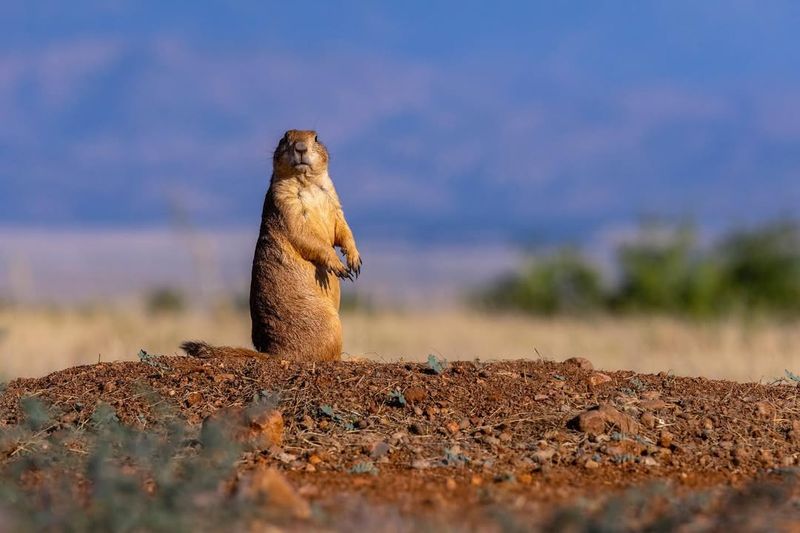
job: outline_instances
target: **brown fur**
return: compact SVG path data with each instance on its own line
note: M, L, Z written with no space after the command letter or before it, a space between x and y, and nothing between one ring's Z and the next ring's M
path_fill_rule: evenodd
M328 172L328 152L313 131L289 130L283 137L274 153L272 179L264 202L260 232L253 261L250 298L253 343L258 352L242 348L212 347L202 343L186 342L181 347L192 356L264 357L273 356L304 361L341 359L342 331L338 314L340 298L339 278L353 279L360 273L361 259ZM333 247L339 247L346 258L347 266L342 263Z

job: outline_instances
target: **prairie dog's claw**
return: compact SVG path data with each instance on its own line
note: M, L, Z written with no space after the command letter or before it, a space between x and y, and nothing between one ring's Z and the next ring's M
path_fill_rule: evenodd
M360 275L362 263L361 257L357 257L356 261L348 261L349 265L348 264L348 269L356 278Z

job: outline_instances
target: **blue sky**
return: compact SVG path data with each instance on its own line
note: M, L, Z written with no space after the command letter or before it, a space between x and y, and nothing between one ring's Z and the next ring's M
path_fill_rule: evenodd
M0 17L0 225L19 227L162 227L181 215L206 228L255 225L269 177L269 153L285 128L316 128L333 153L331 172L357 236L459 239L549 236L573 238L631 223L643 215L687 216L712 229L783 215L796 215L800 205L800 79L796 30L800 23L800 4L786 1L620 2L303 2L118 2L2 2Z

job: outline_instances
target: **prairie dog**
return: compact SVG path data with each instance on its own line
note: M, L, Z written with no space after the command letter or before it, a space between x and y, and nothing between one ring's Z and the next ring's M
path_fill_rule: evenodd
M314 131L288 130L281 139L274 153L271 182L264 201L260 231L253 260L250 297L250 309L252 324L252 342L257 351L228 347L213 347L201 342L185 342L181 347L190 355L201 357L229 356L242 357L275 357L307 361L341 359L342 331L338 313L340 300L339 278L355 279L360 273L362 262L351 229L347 223L337 194L328 172L328 152ZM334 247L339 248L345 257L346 265L340 259Z

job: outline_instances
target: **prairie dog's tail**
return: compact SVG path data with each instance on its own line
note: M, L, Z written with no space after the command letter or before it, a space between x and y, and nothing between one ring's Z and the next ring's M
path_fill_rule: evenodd
M268 360L272 359L269 355L250 349L237 347L223 346L212 346L207 343L199 341L185 341L179 347L190 356L200 358L234 357L239 358L254 358L262 360Z

